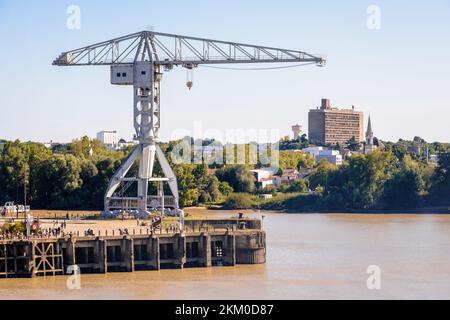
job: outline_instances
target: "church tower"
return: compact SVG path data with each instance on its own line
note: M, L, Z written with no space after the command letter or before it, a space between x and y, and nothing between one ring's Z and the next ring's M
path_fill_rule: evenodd
M364 150L364 153L367 154L373 151L376 147L374 144L374 136L371 123L371 119L370 115L369 115L367 131L366 132L366 138Z

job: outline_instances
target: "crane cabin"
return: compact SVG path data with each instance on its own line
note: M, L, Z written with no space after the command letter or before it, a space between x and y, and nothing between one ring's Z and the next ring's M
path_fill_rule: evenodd
M149 85L152 81L152 67L151 63L147 62L135 62L134 65L111 65L111 84L116 85L135 85L141 87L145 87Z

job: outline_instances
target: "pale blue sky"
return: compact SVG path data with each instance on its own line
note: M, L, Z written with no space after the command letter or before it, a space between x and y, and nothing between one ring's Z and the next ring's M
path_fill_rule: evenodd
M450 0L438 0L426 2L400 0L394 1L265 1L261 0L195 1L46 1L0 0L0 60L2 75L0 82L0 138L43 141L67 141L86 134L93 137L99 130L116 130L127 139L132 138L132 88L110 86L108 67L62 68L51 66L51 62L60 52L152 27L157 31L295 49L325 55L328 60L327 68L307 67L269 71L229 71L198 68L195 72L195 83L192 92L185 89L185 70L176 69L165 75L162 92L162 139L168 140L176 129L193 130L194 121L203 120L203 129L278 129L283 134L289 134L291 124L300 123L307 129L307 111L319 104L322 97L329 97L335 107L355 107L372 116L375 135L384 140L411 139L417 134L429 141L450 141ZM81 7L81 30L66 29L67 7L73 4ZM368 6L373 4L381 8L381 30L369 30L366 25Z

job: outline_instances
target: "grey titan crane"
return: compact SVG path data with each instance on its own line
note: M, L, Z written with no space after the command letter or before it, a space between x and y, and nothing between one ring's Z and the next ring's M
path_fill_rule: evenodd
M162 76L162 70L169 71L175 66L181 66L190 69L202 65L257 63L312 63L322 67L326 61L319 57L299 51L207 39L148 31L143 31L63 53L52 64L59 66L87 66L108 65L111 70L111 83L117 85L132 85L134 89L134 128L139 142L111 180L104 199L105 210L119 209L147 211L148 207L155 207L155 202L164 209L164 205L178 209L178 190L176 177L158 144L160 140L160 91ZM137 197L124 197L124 190L137 181ZM148 182L157 182L160 188L157 196L148 196ZM139 169L137 177L125 177L136 159L139 159ZM155 156L160 164L165 178L153 177ZM161 188L163 181L168 183L172 196L164 196ZM115 192L121 187L122 192ZM193 83L187 83L189 88Z

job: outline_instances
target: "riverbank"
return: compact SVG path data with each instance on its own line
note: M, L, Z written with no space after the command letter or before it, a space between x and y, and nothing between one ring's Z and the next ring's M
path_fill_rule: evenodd
M240 213L244 213L244 215L260 213L278 213L301 214L394 214L392 215L399 214L444 214L442 215L450 214L450 207L442 206L418 208L404 209L355 209L333 210L307 210L303 211L295 210L261 210L255 209L231 210L218 206L211 207L188 207L184 208L186 219L207 219L218 218L222 216L238 215ZM34 217L42 219L60 219L77 220L89 218L95 218L99 216L100 211L90 210L33 210L30 212ZM24 214L19 214L19 218L24 218ZM11 215L8 217L16 218L16 215Z
M209 214L232 213L241 213L248 214L260 212L264 213L268 212L273 213L305 214L394 214L443 214L450 214L450 207L444 206L437 206L435 207L429 207L405 209L354 209L332 210L307 210L303 211L295 210L260 210L256 209L230 210L222 207L204 208L200 207L190 208L185 208L186 211L193 212L193 214Z

